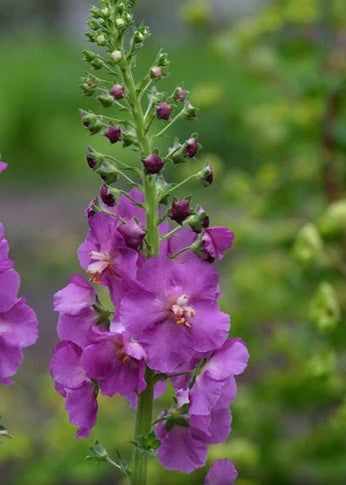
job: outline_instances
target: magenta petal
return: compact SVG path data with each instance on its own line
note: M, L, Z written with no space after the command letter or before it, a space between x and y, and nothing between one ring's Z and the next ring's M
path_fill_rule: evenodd
M214 353L206 365L205 370L212 379L221 380L233 375L238 375L244 372L248 362L249 356L246 346L240 339L228 339L220 349Z
M7 163L0 161L0 173L2 173L7 167Z
M56 346L50 365L52 377L57 383L63 386L74 389L80 387L86 380L86 376L85 371L81 365L80 360L82 350L78 346L71 342L64 341Z
M19 346L15 346L8 344L2 339L0 334L0 379L4 382L8 382L7 378L13 376L17 371L23 359L23 355L22 351Z
M218 226L216 227L211 227L206 229L203 238L204 250L212 257L219 260L224 257L223 253L232 246L234 235L232 232L225 227Z
M66 398L65 409L67 410L69 417L71 423L80 427L75 435L79 438L85 438L89 437L90 433L96 422L98 408L93 385L89 382L85 382L82 386L76 389L66 389Z
M0 337L7 342L7 344L20 347L26 347L35 343L38 337L37 325L38 324L35 312L26 304L25 298L21 298L6 312L0 315Z
M157 455L160 462L166 469L180 471L185 473L189 473L196 469L204 466L207 458L207 446L204 442L193 436L193 435L188 427L174 426L172 430L168 432L161 442L161 446L157 449Z
M230 317L219 310L217 304L207 300L193 303L193 307L196 313L194 318L192 320L192 325L191 332L193 336L193 347L196 352L207 352L219 347L226 341L230 328Z
M217 444L225 441L229 435L231 431L232 416L229 408L213 410L211 414L210 433L210 437L208 441L211 444Z
M70 278L70 282L66 287L59 291L54 296L54 307L55 311L68 315L77 315L88 308L95 303L96 299L93 287L79 275L75 275Z
M184 288L184 292L190 297L190 301L192 305L194 300L203 300L208 299L215 300L219 295L219 279L216 269L210 264L200 260L196 255L182 264L175 264L172 269L172 281L174 285Z
M194 385L190 393L190 403L189 413L199 415L208 415L219 400L224 384L222 381L217 381L209 378L203 373L197 377Z
M81 312L77 315L67 315L61 314L58 321L57 332L60 339L65 340L72 341L80 347L83 348L90 343L90 337L91 330L98 320L99 316L96 312L89 308Z
M210 468L208 473L205 478L204 485L232 485L236 479L238 475L238 473L233 463L226 459L221 459L213 462Z
M16 301L20 285L20 278L18 273L14 269L10 269L0 274L0 313L5 312L11 308Z

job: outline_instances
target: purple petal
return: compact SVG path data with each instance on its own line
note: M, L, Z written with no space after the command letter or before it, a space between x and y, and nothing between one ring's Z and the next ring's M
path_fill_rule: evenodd
M35 343L38 337L37 325L38 324L35 312L26 304L26 299L21 297L10 310L0 315L0 337L9 345L21 347L26 347Z
M221 459L213 462L211 466L207 475L206 474L204 485L232 485L236 479L238 475L238 473L233 463L226 459Z
M19 346L15 346L7 344L0 336L0 379L8 383L7 378L13 376L17 371L23 359L23 355L22 351Z
M81 365L80 360L82 351L78 346L71 342L64 341L56 346L50 365L52 377L57 383L66 387L74 389L80 387L86 380L86 375L85 371Z
M209 255L214 258L219 260L224 257L223 252L232 247L234 237L234 233L225 227L218 226L216 227L212 227L205 229L205 232L203 236L203 240L204 248Z
M96 300L95 293L92 285L79 275L75 275L70 278L70 282L66 287L59 291L54 296L54 310L67 315L77 315L94 304Z
M19 290L20 284L20 278L18 273L15 270L11 269L0 274L0 313L6 312L8 310L13 306L17 299L17 295Z
M0 161L0 173L2 173L7 167L7 163Z
M67 410L69 417L71 423L80 427L75 435L79 438L85 438L89 437L90 433L96 422L98 408L93 385L89 382L85 382L82 386L76 389L68 389L66 392L66 398L65 409Z
M205 367L204 371L208 373L209 377L216 380L222 380L227 378L232 375L238 375L244 372L248 362L249 356L247 349L244 343L241 339L228 339L221 348L213 354Z
M192 326L191 331L193 343L193 349L197 352L207 352L219 347L226 341L230 328L230 316L220 311L217 304L207 300L191 303L195 311L195 316L192 320Z

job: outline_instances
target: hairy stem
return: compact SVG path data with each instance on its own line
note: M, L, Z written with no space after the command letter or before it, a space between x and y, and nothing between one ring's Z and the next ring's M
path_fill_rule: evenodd
M140 148L142 158L148 156L151 152L150 142L146 132L144 114L131 69L125 55L119 66L120 67L124 84L127 90L129 103ZM156 175L144 175L145 206L147 215L147 233L148 257L158 256L159 252L159 236L157 223L158 213L158 200L156 186ZM154 378L154 373L148 367L146 370L146 380L147 386L144 392L139 395L136 422L134 442L138 442L141 436L147 436L151 429L153 400ZM141 452L138 447L134 447L133 462L131 480L131 485L146 485L147 481L147 455Z

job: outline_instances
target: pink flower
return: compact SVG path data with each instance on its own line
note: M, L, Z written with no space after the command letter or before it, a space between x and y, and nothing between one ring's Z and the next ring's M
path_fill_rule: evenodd
M236 479L238 475L238 473L233 463L226 459L221 459L213 462L205 479L204 485L232 485Z

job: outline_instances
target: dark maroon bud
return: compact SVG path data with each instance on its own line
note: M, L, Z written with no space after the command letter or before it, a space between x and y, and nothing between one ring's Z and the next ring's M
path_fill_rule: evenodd
M186 98L187 94L186 90L180 87L178 87L175 93L175 99L180 102L184 102Z
M89 146L87 149L87 162L90 168L92 169L96 168L97 164L97 162L93 155L94 154L94 150Z
M162 71L161 67L157 66L155 66L151 68L150 73L151 78L158 80L162 79L163 74Z
M195 157L198 151L198 143L196 138L190 138L186 143L185 150L185 154L188 158L192 158Z
M113 86L110 91L110 94L116 99L120 99L124 98L125 94L125 90L123 86L118 84L117 85L113 85Z
M96 205L97 204L97 200L95 198L91 200L86 209L86 214L87 218L90 218L98 212Z
M210 186L213 182L213 173L211 165L208 163L207 163L204 169L199 172L198 174L198 178L202 185L206 187Z
M102 200L104 204L111 207L115 205L116 201L115 197L110 191L106 185L102 185L100 193L101 200Z
M162 168L164 164L164 161L155 153L153 153L146 158L142 160L142 162L144 166L146 174L155 174L159 173Z
M172 107L165 102L161 102L158 106L156 110L157 116L159 119L168 120L170 117L172 111Z
M183 200L173 202L171 208L169 212L169 218L177 222L178 224L182 224L191 214L190 206L190 202L187 198Z
M134 219L132 219L119 226L119 231L124 238L127 246L135 250L139 250L142 245L145 236L145 232L137 223Z
M208 228L210 223L209 217L208 215L201 206L198 205L196 208L196 213L197 213L199 217L199 221L201 225L204 229Z
M120 140L122 137L121 131L119 127L113 125L109 125L107 129L104 133L104 134L109 140L112 144L113 144Z

